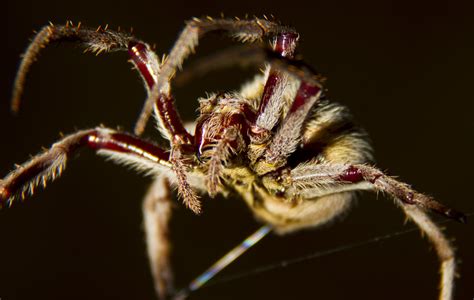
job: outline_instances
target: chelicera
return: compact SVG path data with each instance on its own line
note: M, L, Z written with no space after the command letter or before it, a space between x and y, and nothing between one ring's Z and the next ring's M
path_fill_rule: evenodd
M227 258L219 262L180 293L175 293L169 255L168 223L171 216L171 188L176 187L185 205L197 214L201 212L200 193L213 197L218 194L228 197L241 197L264 226L247 240L247 246L253 244L270 231L282 234L331 222L349 208L356 190L384 191L431 240L441 261L441 284L440 299L447 300L452 299L456 264L453 248L439 227L431 221L426 211L432 211L462 222L467 221L464 215L414 190L410 186L387 175L372 165L372 151L366 133L354 123L348 109L325 98L324 77L295 56L299 35L295 30L266 19L219 19L205 18L189 20L167 57L160 61L148 44L129 34L104 28L92 29L73 25L69 21L65 26L48 25L39 32L27 49L20 66L14 86L12 108L18 110L27 72L42 48L49 44L64 41L77 43L94 52L128 51L130 58L144 82L148 97L133 134L102 127L78 131L62 138L48 149L19 166L0 181L0 204L10 204L16 199L33 193L36 187L58 177L65 168L68 158L81 148L90 148L119 163L132 166L154 177L154 182L145 197L143 208L149 259L157 293L160 298L184 298L189 290L195 289L231 261ZM234 52L236 63L247 61L266 62L265 71L248 82L238 91L214 94L199 100L199 119L187 127L183 124L175 107L171 86L175 74L197 45L200 38L211 31L231 36L244 43L258 46L240 48ZM140 137L152 113L156 117L161 134L169 141L170 149L164 149ZM244 246L238 246L231 255L243 252ZM264 41L270 41L270 47L266 47Z

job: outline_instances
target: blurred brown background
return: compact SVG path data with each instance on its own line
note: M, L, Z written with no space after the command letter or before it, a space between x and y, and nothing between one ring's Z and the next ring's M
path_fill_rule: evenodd
M123 53L96 57L68 45L46 49L29 76L21 114L14 118L8 109L11 87L20 57L34 31L49 22L62 23L69 19L89 26L134 27L137 36L156 45L160 54L168 51L187 18L205 15L218 16L221 11L230 16L273 14L283 22L298 29L302 37L300 51L309 63L328 76L330 97L348 106L373 139L378 165L449 205L469 213L474 211L472 185L473 113L474 25L471 7L456 4L414 3L314 1L310 4L297 1L228 1L161 2L157 1L61 1L9 1L4 8L0 92L0 125L2 129L0 167L1 175L57 139L60 131L67 133L102 123L130 131L140 111L145 95L141 82ZM155 299L145 254L141 218L141 199L150 180L107 162L84 150L69 166L63 177L47 189L24 202L0 211L0 299ZM191 295L192 299L432 299L437 298L438 262L428 242L416 232L382 242L205 288ZM388 198L363 193L358 205L346 219L322 230L302 232L285 237L270 236L226 270L221 277L253 269L259 266L359 241L412 227L403 225L404 217ZM172 228L174 246L173 255L178 286L183 286L259 226L240 199L205 200L204 214L197 218L177 203ZM235 89L252 73L239 70L228 70L195 81L183 88L176 89L177 104L185 119L195 118L196 99L207 91ZM474 221L465 226L448 221L445 231L455 242L461 261L456 299L472 299L474 295ZM211 37L202 41L197 53L205 54L229 44L226 39ZM149 130L148 137L155 138L159 133Z

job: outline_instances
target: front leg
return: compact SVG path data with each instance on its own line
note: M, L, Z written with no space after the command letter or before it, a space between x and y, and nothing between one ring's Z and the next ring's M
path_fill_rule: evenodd
M14 112L18 112L25 82L27 76L32 64L36 61L41 51L49 45L65 42L69 42L76 43L84 47L86 51L90 51L98 55L103 52L124 51L130 50L133 45L139 44L148 49L150 48L147 44L126 33L112 30L100 27L96 29L88 28L83 26L79 23L77 26L73 26L72 22L66 22L66 25L55 25L51 24L42 28L36 35L22 56L23 57L15 79L12 98L11 107ZM158 59L154 53L150 51L147 58L148 62L147 68L151 75L155 75L159 70L159 63ZM131 52L132 59L135 63L134 57ZM145 81L150 79L145 77Z
M18 167L7 175L4 179L0 180L0 206L4 203L10 204L18 197L24 198L28 194L33 194L36 187L40 185L46 187L47 182L56 179L62 172L66 166L67 160L71 157L81 148L87 147L96 150L100 154L106 155L120 162L131 164L143 171L149 171L154 173L160 169L170 169L169 154L162 149L150 143L144 141L132 135L105 128L94 128L96 129L83 130L67 136L52 145L52 147L37 155Z
M170 82L172 77L181 66L184 61L194 50L198 43L199 39L206 34L212 32L223 32L244 42L252 42L261 38L274 36L282 32L292 32L293 30L270 21L256 18L252 20L214 19L209 17L205 19L193 19L187 22L186 26L172 48L169 55L163 63L155 84L152 89L146 101L141 114L136 124L135 131L136 134L141 134L152 112L154 102L162 95L168 96L170 92Z

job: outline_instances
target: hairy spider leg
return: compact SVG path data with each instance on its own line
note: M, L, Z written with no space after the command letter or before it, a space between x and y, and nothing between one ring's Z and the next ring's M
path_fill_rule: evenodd
M234 248L221 258L204 272L193 280L187 287L179 291L174 298L176 300L182 300L187 298L191 292L195 291L200 288L216 275L248 250L257 243L269 233L273 229L268 225L264 225L247 238L240 244Z
M105 128L94 128L96 129L83 130L67 136L52 145L51 148L33 157L28 161L18 167L7 175L4 179L0 180L0 205L7 202L10 205L19 196L24 199L26 193L33 194L36 187L40 185L46 187L47 182L54 180L61 174L65 167L68 159L81 148L86 147L96 150L100 154L106 155L119 162L130 164L143 171L155 171L160 168L170 169L169 154L157 146L126 133L120 132Z
M287 114L278 128L276 132L263 152L262 158L255 166L256 172L260 174L264 174L277 169L283 166L287 163L287 159L297 148L302 139L303 128L310 112L316 102L320 99L322 87L308 84L304 81L302 81L292 104Z
M36 35L25 52L15 79L11 104L11 108L16 113L19 109L25 81L26 77L31 66L36 60L42 49L52 43L64 42L65 41L78 43L85 47L86 51L90 51L99 54L103 52L118 51L126 51L130 42L136 39L125 33L104 29L100 27L95 30L83 27L82 28L80 22L76 27L69 21L64 25L49 25L42 28Z
M206 19L201 19L195 18L187 22L185 27L175 43L168 56L163 63L155 85L146 101L141 114L135 126L135 133L139 135L142 133L151 114L153 109L153 103L158 99L160 94L168 94L170 87L170 82L179 67L180 69L183 62L195 49L198 44L199 39L209 32L223 32L244 42L253 42L264 37L273 36L281 32L286 32L291 30L272 21L256 18L252 20L214 19L209 17Z
M169 223L172 213L172 196L171 183L165 174L159 174L150 187L144 199L143 205L144 225L147 247L147 251L152 275L153 275L155 291L160 299L167 299L167 297L174 293L173 282L173 274L170 259L170 253L171 251L169 233Z
M253 138L253 143L261 144L267 141L271 134L271 131L278 121L281 116L283 108L286 103L282 99L282 95L288 84L288 73L280 70L273 66L270 69L258 109L258 115L253 132L257 133ZM275 37L273 43L273 50L282 57L293 58L299 37L297 33L293 31L288 31L280 34Z
M284 108L288 105L282 97L289 84L289 74L273 65L270 68L268 75L259 104L257 117L252 126L250 132L251 142L248 155L250 161L253 165L261 157L272 135L272 131L274 127L280 119ZM299 37L297 33L293 31L287 31L275 36L272 42L272 49L282 58L293 58Z
M192 136L186 131L177 111L176 110L173 104L174 100L169 90L165 93L160 93L156 100L154 101L153 106L160 122L160 130L165 137L173 143L192 144ZM128 52L132 62L141 75L146 85L147 90L150 91L156 83L158 74L161 70L159 66L155 69L154 53L143 43L137 42L135 43L130 43Z
M178 186L178 192L186 206L196 213L200 213L201 209L201 205L198 196L189 184L186 174L186 168L183 159L184 154L194 151L193 137L186 130L174 106L174 100L168 88L165 92L160 93L153 103L153 107L159 124L159 128L162 135L170 141L171 150L170 161L179 183ZM144 43L131 43L129 49L129 54L134 64L144 80L148 91L152 90L156 83L158 73L162 71L154 72L155 68L153 68L154 61L152 52Z
M454 298L454 282L457 275L456 270L456 261L453 247L439 226L436 225L424 211L417 207L412 205L407 205L401 201L397 201L408 216L420 229L428 238L434 246L438 257L441 263L440 270L441 275L439 300L450 300Z
M303 163L292 169L289 176L284 176L283 182L289 187L288 193L296 192L302 195L306 198L310 198L322 196L323 195L314 193L332 193L358 189L374 189L378 191L384 192L394 197L406 205L412 205L435 212L444 216L458 221L465 224L467 220L464 214L448 207L430 197L415 191L407 184L399 181L385 174L381 171L374 167L360 164L341 164L309 162ZM332 187L326 191L322 186Z
M306 82L304 78L300 77L300 86L292 103L285 103L283 95L285 90L288 89L290 72L281 69L277 64L273 64L269 72L258 110L257 118L251 132L251 139L252 143L249 153L249 158L254 165L255 170L259 174L264 174L270 171L277 169L285 164L288 156L294 152L301 139L301 135L304 123L311 109L321 95L322 85L317 81ZM290 60L293 59L299 36L296 32L291 31L281 33L274 38L273 45L274 53L280 55L282 59ZM272 131L279 121L286 108L287 113L284 119L277 129L276 133L273 135Z
M346 164L337 164L309 162L302 164L291 170L290 175L283 179L288 189L289 194L295 193L307 198L314 198L336 193L366 189L385 192L395 198L396 203L401 207L412 221L419 226L420 230L427 235L434 246L441 263L441 285L440 300L451 300L453 296L454 280L456 265L452 246L439 227L436 226L422 209L428 209L462 223L467 223L467 217L462 213L447 207L431 198L416 191L406 184L386 175L381 171L373 167L357 164L352 165Z

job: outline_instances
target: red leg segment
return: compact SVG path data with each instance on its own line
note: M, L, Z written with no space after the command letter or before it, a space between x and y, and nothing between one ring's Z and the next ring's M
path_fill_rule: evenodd
M164 132L173 145L176 142L180 144L191 144L193 139L191 135L186 131L177 111L174 106L174 98L170 95L169 88L167 93L160 93L155 102L155 110L160 120L160 124ZM159 65L156 64L155 54L143 43L130 43L129 50L129 56L144 80L148 91L150 91L156 83L157 78L157 74L159 71Z
M41 184L44 188L49 180L53 180L60 175L66 164L68 158L81 148L86 147L96 150L106 150L114 153L123 154L135 159L143 161L143 165L150 164L159 164L170 167L169 158L169 154L160 148L131 135L104 128L95 128L97 129L85 130L67 136L55 144L48 150L36 156L13 171L0 181L0 204L7 202L11 203L18 195L25 198L25 193L33 194L35 188Z

